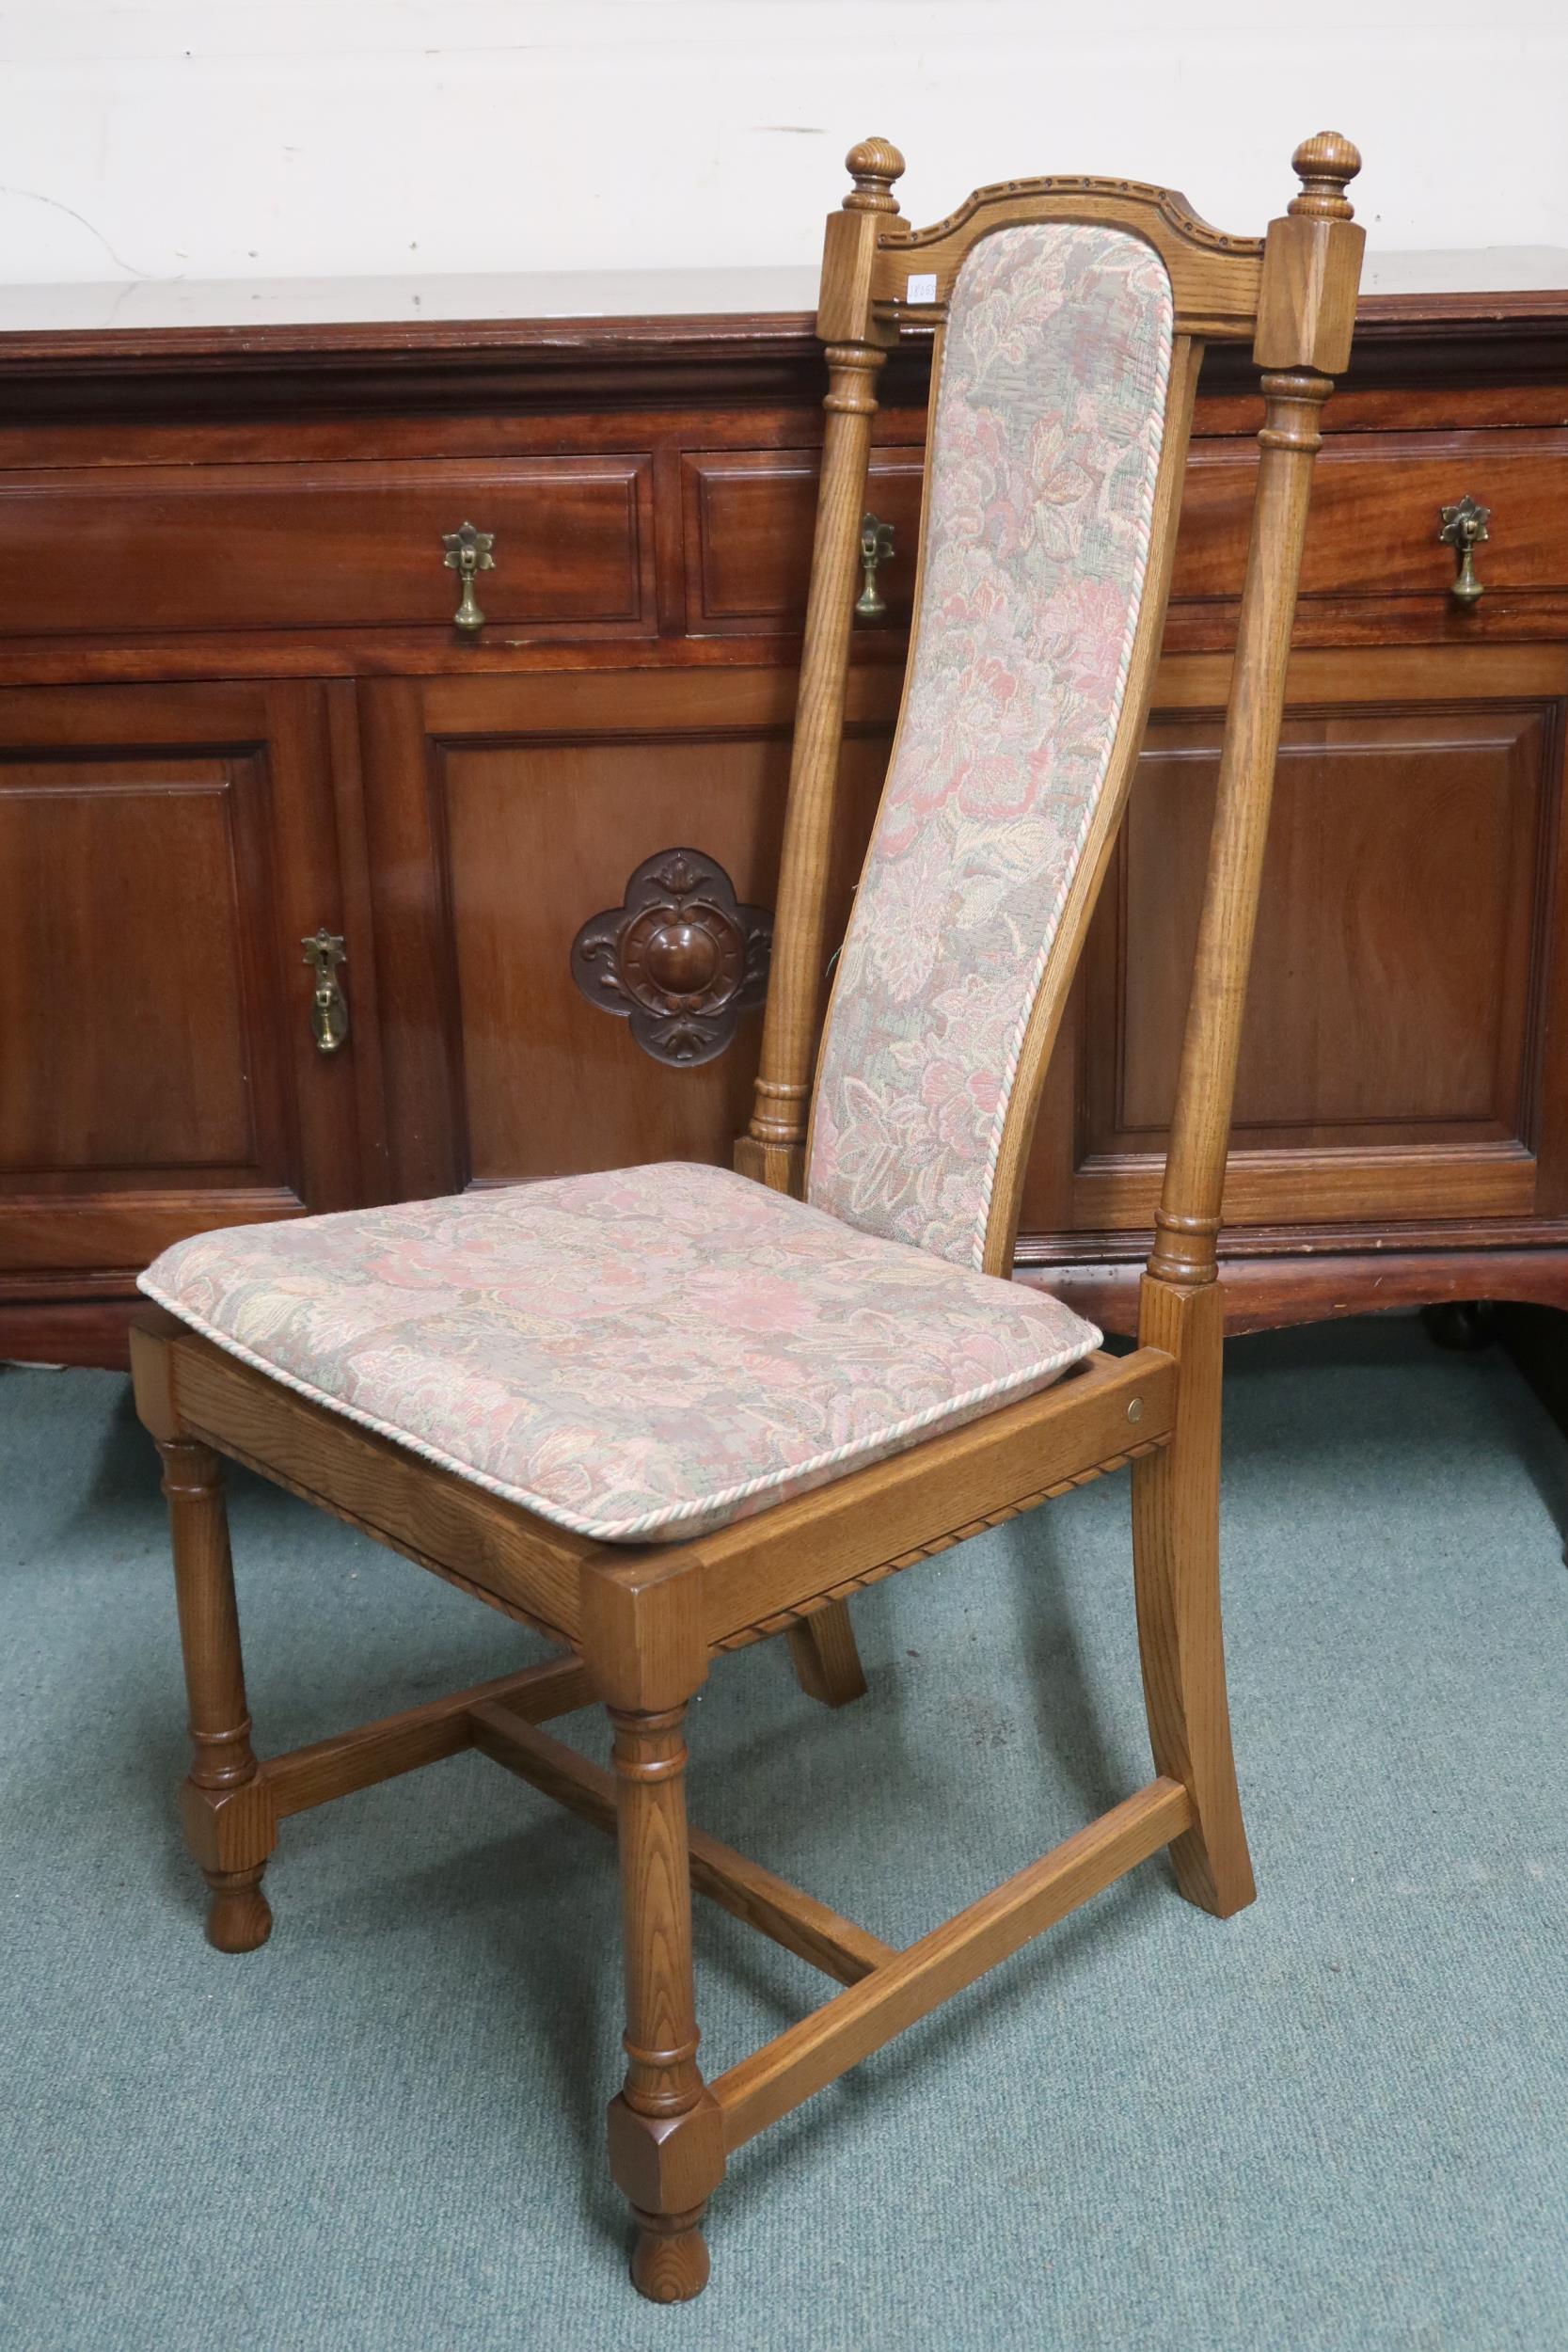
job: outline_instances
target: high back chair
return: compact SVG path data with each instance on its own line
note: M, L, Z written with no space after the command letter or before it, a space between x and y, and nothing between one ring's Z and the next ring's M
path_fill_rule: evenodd
M670 1165L197 1237L159 1260L133 1343L137 1406L165 1460L194 1752L182 1809L218 1949L254 1949L271 1927L260 1882L282 1819L471 1746L618 1836L625 1923L626 2077L610 2110L610 2166L635 2213L634 2282L655 2300L693 2296L707 2278L703 2212L733 2150L1162 1847L1188 1899L1223 1917L1254 1896L1233 1767L1222 1658L1217 1549L1222 1307L1215 1258L1232 1090L1319 412L1348 357L1362 245L1343 192L1360 159L1327 134L1297 149L1301 190L1262 243L1212 231L1172 192L1118 180L1037 179L981 190L935 229L911 233L891 194L902 159L879 139L850 153L854 187L829 225L819 326L829 350L826 441L772 974L754 1118L734 1171ZM1061 1491L1131 1463L1137 1618L1155 1774L1147 1786L955 1917L899 1950L686 1823L682 1718L716 1655L789 1630L807 1688L837 1701L860 1687L847 1597ZM1257 498L1172 1139L1135 1352L1116 1359L1066 1306L1006 1277L1038 1089L1139 750L1159 644L1196 384L1205 342L1251 340L1264 375ZM562 1658L261 1763L251 1750L219 1458L234 1457L556 1641ZM827 866L876 373L906 319L936 328L925 521L912 652L888 782L817 1048ZM707 2084L699 2069L689 1920L693 1886L840 1981L837 1996ZM615 1770L602 1772L538 1726L594 1700L610 1712Z

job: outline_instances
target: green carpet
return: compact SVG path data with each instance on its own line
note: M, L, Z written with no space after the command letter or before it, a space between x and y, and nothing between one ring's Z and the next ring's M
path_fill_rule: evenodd
M1568 2344L1568 1724L1562 1536L1568 1451L1502 1358L1444 1356L1408 1321L1252 1340L1232 1349L1225 1535L1235 1730L1261 1899L1226 1926L1186 1907L1158 1859L741 2153L711 2211L712 2286L695 2306L653 2310L626 2283L623 2217L602 2164L602 2109L618 2075L619 1968L610 1845L473 1756L288 1822L269 1879L277 1931L260 1955L212 1954L172 1808L184 1754L174 1615L153 1458L116 1376L0 1375L5 2164L0 2173L0 2344L32 2352L610 2352L610 2347L1020 2352L1547 2352ZM694 1817L897 1943L909 1940L1148 1776L1129 1593L1126 1480L1110 1479L879 1588L855 1608L872 1695L833 1717L797 1693L781 1644L721 1663L693 1711ZM467 1598L238 1474L233 1527L259 1742L277 1749L525 1662L542 1647ZM827 1981L704 1904L697 1919L704 2058L715 2072L826 1994ZM580 1714L565 1735L602 1753L595 1718Z

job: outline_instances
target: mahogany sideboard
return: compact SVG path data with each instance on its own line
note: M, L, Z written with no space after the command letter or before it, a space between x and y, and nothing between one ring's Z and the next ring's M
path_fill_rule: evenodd
M119 1363L135 1270L197 1229L673 1155L725 1160L749 1110L812 522L823 369L805 315L713 315L11 329L0 347L0 1358ZM1319 463L1227 1195L1227 1295L1232 1328L1474 1295L1568 1306L1568 295L1371 295ZM1245 530L1257 406L1244 366L1212 354L1203 379L1165 649L1140 780L1040 1116L1018 1260L1115 1329L1130 1328L1173 1084ZM927 352L911 341L887 367L869 502L895 538L858 635L839 854L843 908L872 817L898 691L913 567ZM1441 521L1465 497L1491 510L1469 601ZM456 627L460 594L487 617Z

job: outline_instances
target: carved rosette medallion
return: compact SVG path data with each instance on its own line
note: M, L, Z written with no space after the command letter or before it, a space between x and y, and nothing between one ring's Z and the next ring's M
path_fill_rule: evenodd
M651 1057L673 1066L694 1066L716 1058L731 1042L742 1014L762 1006L766 993L773 919L769 910L739 904L725 869L697 850L679 849L663 850L641 864L627 882L623 906L593 915L576 935L571 959L574 980L592 1004L630 1023L633 1039Z

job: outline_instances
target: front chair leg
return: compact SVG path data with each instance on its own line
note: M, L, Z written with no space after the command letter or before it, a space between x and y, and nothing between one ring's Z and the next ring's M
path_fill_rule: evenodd
M637 2233L630 2272L639 2292L657 2303L691 2299L706 2285L710 2263L701 2227L707 2198L725 2169L721 2117L699 2072L692 1962L689 1862L684 1792L684 1704L654 1713L609 1709L614 1735L627 2024L624 2040L628 2062L624 2086L609 2111L611 2174L630 2201Z
M271 1912L261 1887L265 1862L277 1839L271 1799L251 1747L220 1459L209 1447L194 1439L175 1438L158 1443L164 1466L163 1489L169 1505L177 1595L193 1752L190 1772L182 1790L182 1814L187 1843L212 1891L205 1931L211 1944L225 1952L249 1951L264 1943L271 1930Z
M1186 1290L1146 1276L1141 1299L1140 1342L1176 1356L1180 1365L1175 1434L1168 1446L1133 1463L1132 1531L1138 1625L1147 1710L1156 1771L1186 1786L1196 1818L1169 1848L1179 1885L1187 1899L1223 1918L1251 1903L1256 1894L1235 1773L1227 1695L1219 1584L1220 1393L1223 1365L1223 1294L1217 1281Z
M838 1708L864 1695L867 1688L847 1602L836 1601L790 1626L787 1638L798 1680L805 1693L831 1707Z

